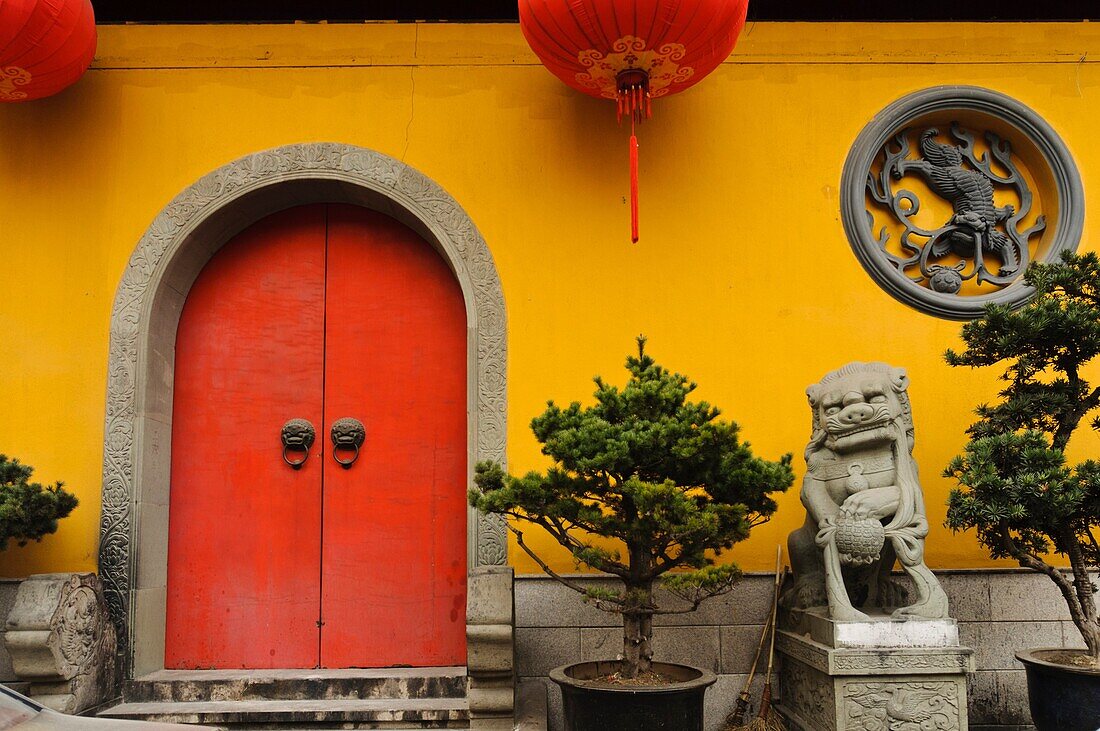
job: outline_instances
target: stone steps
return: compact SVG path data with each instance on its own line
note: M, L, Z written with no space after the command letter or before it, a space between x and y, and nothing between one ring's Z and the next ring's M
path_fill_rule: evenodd
M123 699L128 702L173 702L266 700L369 699L464 698L466 694L466 673L463 667L436 668L330 669L306 670L287 669L267 670L163 670L124 683Z
M282 731L317 731L337 729L400 729L467 728L469 716L465 667L407 668L316 670L163 670L124 683L122 703L100 712L101 717L204 725L224 729L278 729Z
M335 723L340 728L406 729L411 728L452 728L469 718L465 699L387 699L350 700L340 699L165 702L125 702L99 715L114 718L218 726L239 729L285 728L292 724L298 728L332 728Z

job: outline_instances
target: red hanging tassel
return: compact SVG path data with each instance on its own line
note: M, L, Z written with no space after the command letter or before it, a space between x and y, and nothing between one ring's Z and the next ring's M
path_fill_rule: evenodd
M624 116L629 115L631 123L631 134L629 146L630 172L630 182L631 234L633 244L639 241L638 189L638 142L635 132L635 126L651 115L650 96L648 89L648 77L646 72L636 69L629 69L619 73L617 79L617 117L620 122Z
M637 243L639 239L638 191L638 143L637 138L632 129L632 133L629 146L630 168L631 220L632 243Z

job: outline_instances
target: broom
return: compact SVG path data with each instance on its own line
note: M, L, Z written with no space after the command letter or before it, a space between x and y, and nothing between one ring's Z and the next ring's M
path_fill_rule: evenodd
M755 656L745 683L734 708L727 716L725 720L725 731L737 731L744 728L743 723L745 715L748 710L750 698L750 689L763 648L767 640L771 624L769 619L763 627Z
M739 726L727 727L727 731L786 731L786 727L778 716L773 712L771 707L772 675L777 614L778 610L778 599L783 575L781 563L781 547L777 547L777 558L772 611L769 623L771 630L771 638L767 674L761 698L760 708L757 717L745 725Z

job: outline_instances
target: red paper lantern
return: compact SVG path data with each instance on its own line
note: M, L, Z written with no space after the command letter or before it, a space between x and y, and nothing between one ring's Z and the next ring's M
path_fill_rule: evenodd
M0 0L0 102L19 102L42 98L59 92L79 79L92 61L96 46L96 33L94 13L90 0Z
M566 84L586 94L615 101L620 119L629 115L632 125L630 148L632 241L638 241L637 204L637 139L632 126L651 114L651 100L682 91L699 82L729 56L744 25L749 0L519 0L519 19L525 38L544 65Z

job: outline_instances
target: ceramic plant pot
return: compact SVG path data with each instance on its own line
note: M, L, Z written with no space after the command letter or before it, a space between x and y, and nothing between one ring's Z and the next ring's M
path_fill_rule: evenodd
M593 684L587 681L617 673L622 665L619 661L595 661L562 666L551 671L550 679L559 685L562 693L565 731L703 731L703 702L706 689L717 681L715 674L706 670L675 664L653 663L653 671L676 682L667 685L651 686L617 686Z
M1034 648L1016 654L1016 658L1025 665L1031 714L1038 731L1097 731L1100 727L1100 669L1083 668L1051 662L1049 656L1067 652L1065 648Z

